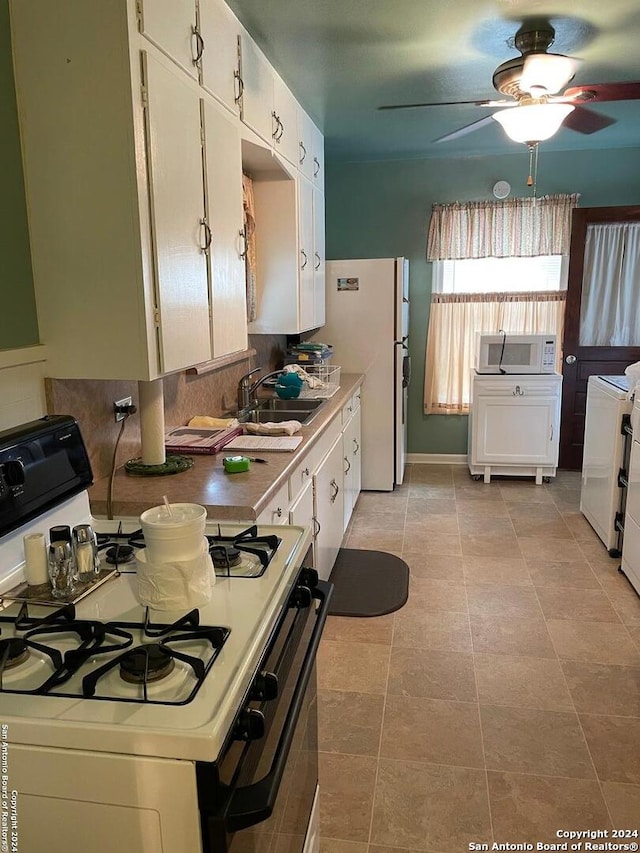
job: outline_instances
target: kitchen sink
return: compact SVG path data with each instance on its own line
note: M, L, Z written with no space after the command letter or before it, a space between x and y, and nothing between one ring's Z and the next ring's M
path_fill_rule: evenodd
M322 406L327 402L323 399L297 399L285 400L277 398L269 398L260 401L258 407L251 410L239 419L244 422L259 423L274 422L279 423L291 420L295 420L305 425L309 424Z

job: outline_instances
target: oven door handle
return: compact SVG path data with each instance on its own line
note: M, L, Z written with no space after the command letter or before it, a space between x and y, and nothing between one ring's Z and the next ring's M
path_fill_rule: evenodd
M270 769L267 775L258 781L234 791L224 818L225 827L228 832L235 832L255 825L268 819L272 814L285 768L307 689L313 669L333 590L333 584L318 580L317 586L311 590L313 597L321 602L316 621L284 724Z

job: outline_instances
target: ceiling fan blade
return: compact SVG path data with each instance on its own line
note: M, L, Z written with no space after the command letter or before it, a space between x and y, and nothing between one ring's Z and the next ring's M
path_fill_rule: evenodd
M615 123L615 119L593 111L583 106L576 106L575 110L566 117L563 122L563 126L583 134L591 134L603 129Z
M627 82L594 84L587 84L576 87L571 87L564 92L564 97L568 97L574 100L594 101L601 102L623 100L635 100L640 99L640 81L631 81Z
M495 102L488 100L474 101L437 102L429 103L421 103L379 106L377 110L392 110L413 109L427 107L443 106L462 105L489 106L498 106L510 104L512 102L506 101Z
M457 130L433 140L434 143L439 143L452 140L466 135L492 123L493 121L493 116L489 115L475 121Z
M542 95L551 95L560 91L574 76L579 65L579 60L559 54L532 53L525 56L522 74L519 84L519 89L538 97Z

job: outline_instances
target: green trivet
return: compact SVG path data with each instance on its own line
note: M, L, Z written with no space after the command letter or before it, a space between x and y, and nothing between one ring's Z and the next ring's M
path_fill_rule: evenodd
M176 474L187 470L194 466L194 462L192 458L180 455L167 455L165 462L162 464L151 465L143 463L140 457L128 460L124 466L126 472L131 475L140 476L155 476Z

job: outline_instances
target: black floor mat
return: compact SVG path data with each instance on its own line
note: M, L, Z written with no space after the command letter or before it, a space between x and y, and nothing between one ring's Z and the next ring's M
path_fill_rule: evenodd
M394 555L378 551L340 548L330 579L335 587L329 612L332 616L369 617L387 614L399 609L406 603L408 595L409 568L403 560Z

